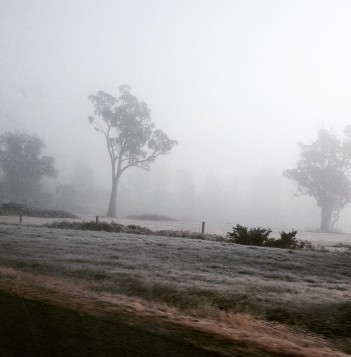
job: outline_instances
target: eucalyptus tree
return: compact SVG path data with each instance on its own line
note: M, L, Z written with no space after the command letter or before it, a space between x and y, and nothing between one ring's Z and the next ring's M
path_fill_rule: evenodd
M299 194L305 194L314 197L321 210L321 219L320 230L323 232L330 232L334 224L339 217L339 213L351 199L351 185L350 181L351 173L351 127L347 127L344 132L345 135L343 139L338 138L327 130L320 130L316 141L309 145L301 143L298 144L301 150L300 159L295 169L287 170L282 174L289 179L297 183Z
M94 111L94 116L89 116L89 122L94 125L94 128L104 136L105 142L111 165L111 179L112 185L109 205L107 216L112 217L116 217L118 187L121 176L126 170L132 167L138 167L148 171L151 165L158 156L169 153L173 147L177 144L177 140L171 140L163 131L156 129L151 119L151 111L145 102L137 100L139 99L130 93L131 87L127 85L119 86L120 96L117 98L103 91L99 91L94 95L88 96L95 108Z

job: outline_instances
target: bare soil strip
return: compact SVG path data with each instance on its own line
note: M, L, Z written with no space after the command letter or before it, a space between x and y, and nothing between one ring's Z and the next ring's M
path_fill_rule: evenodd
M199 350L203 351L203 356L275 356L308 357L312 356L327 357L344 357L349 355L330 348L325 341L314 336L298 333L280 324L271 325L247 315L225 313L215 317L210 314L208 318L199 317L196 311L185 312L168 306L164 304L156 303L137 298L103 292L93 291L91 284L78 282L72 280L20 271L12 268L0 267L0 291L18 297L70 310L83 315L110 322L116 322L162 337L166 340L170 338L174 341L179 341Z

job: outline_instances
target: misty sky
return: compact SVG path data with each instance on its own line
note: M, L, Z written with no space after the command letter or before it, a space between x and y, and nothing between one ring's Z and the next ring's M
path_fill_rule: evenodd
M120 84L131 84L133 94L146 101L151 109L154 122L171 137L179 141L178 147L158 165L166 165L172 171L186 170L192 174L196 182L203 184L212 174L221 182L229 182L239 177L244 180L268 169L279 173L295 164L298 158L297 141L311 142L320 128L332 129L339 136L344 127L351 123L351 2L332 0L277 1L192 0L66 1L0 0L0 131L18 129L37 134L45 140L50 154L54 156L62 178L77 160L85 162L94 168L103 185L109 186L110 169L103 141L88 123L87 118L93 108L87 97L101 89L117 96Z

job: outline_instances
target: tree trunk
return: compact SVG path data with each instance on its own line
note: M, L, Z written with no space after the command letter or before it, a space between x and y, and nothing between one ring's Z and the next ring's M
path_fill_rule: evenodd
M112 183L112 188L110 197L109 208L107 213L107 217L111 217L115 218L116 217L117 209L117 201L118 187L120 176L117 176L113 178Z
M331 222L332 210L328 208L322 207L321 210L321 220L320 231L323 232L330 232L331 226Z
M330 229L332 231L334 230L334 226L337 221L339 220L340 216L340 210L337 210L333 211L332 217L332 221Z

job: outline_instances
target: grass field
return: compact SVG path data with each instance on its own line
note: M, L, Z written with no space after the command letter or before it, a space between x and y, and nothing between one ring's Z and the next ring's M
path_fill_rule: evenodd
M140 220L124 218L119 218L113 219L105 217L99 217L99 221L109 223L114 222L125 225L137 225L154 230L164 230L189 231L197 233L201 232L201 226L202 222L198 221L184 221L170 222L150 220ZM351 233L343 233L339 234L331 233L323 233L298 229L297 238L301 240L309 240L312 244L330 249L334 249L336 245L341 244L351 245ZM210 222L206 222L205 231L206 233L226 236L227 232L232 232L232 227L241 222L223 222L214 221ZM47 218L23 216L23 225L38 226L49 224L53 222L62 222L62 218ZM0 216L0 224L7 224L14 225L19 224L19 216ZM271 227L273 232L270 236L276 238L280 237L279 232L283 230L288 231L299 227L282 227L278 228ZM76 219L70 219L69 222L84 222L95 221L95 216L88 216L82 216Z
M57 287L57 293L68 294L65 299L73 302L75 294L69 295L79 284L83 284L80 296L95 294L91 301L98 301L101 296L122 296L129 299L141 299L138 305L152 303L152 316L168 309L173 309L173 315L182 316L188 327L196 321L203 321L207 328L230 330L233 341L236 332L246 330L241 339L251 341L250 347L261 340L260 354L238 352L233 355L302 356L339 356L335 349L351 354L351 255L346 253L314 251L300 251L240 246L228 243L189 239L50 229L46 228L0 225L0 261L3 290L11 279L18 282L18 288L24 284L26 288L20 293L24 296L37 287L44 295ZM49 280L53 278L75 283L68 288ZM279 353L274 355L272 347L279 344ZM279 335L280 343L268 340ZM313 348L319 348L318 352L311 352ZM4 267L14 269L10 273ZM200 329L196 323L194 329ZM25 285L29 280L33 283ZM221 353L225 356L225 348Z

